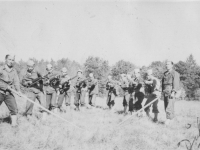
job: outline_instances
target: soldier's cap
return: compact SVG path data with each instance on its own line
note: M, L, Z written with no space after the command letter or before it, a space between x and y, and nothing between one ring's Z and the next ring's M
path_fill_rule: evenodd
M5 58L6 60L10 55L10 57L15 59L15 54L10 53L6 55Z
M153 70L152 69L148 69L146 73L148 74L146 75L152 75L153 74Z
M134 69L134 73L140 73L140 69L139 68L135 68L137 69Z
M67 73L67 71L68 71L66 67L64 67L60 70L62 71L60 72Z
M46 67L46 68L51 69L53 66L51 64L47 64Z
M27 65L33 67L35 65L34 61L30 60L28 60L27 63Z
M80 69L76 72L78 73L79 72L83 73L84 72Z

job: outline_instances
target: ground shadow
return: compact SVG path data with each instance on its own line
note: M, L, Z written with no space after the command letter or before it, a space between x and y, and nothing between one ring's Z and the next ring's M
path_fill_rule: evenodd
M0 123L9 123L10 124L11 123L11 119L10 116L8 116L4 118L0 118Z

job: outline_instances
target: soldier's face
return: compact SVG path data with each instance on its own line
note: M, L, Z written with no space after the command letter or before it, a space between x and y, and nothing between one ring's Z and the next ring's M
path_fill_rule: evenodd
M152 77L151 75L147 75L147 79L149 80L153 78Z
M33 66L27 65L27 67L29 71L33 71L34 68L34 64Z
M13 67L15 60L15 56L8 56L6 60L6 65L9 67Z
M140 73L139 72L135 72L135 77L138 77L136 78L140 77Z
M52 68L48 68L47 66L46 70L51 73L53 69Z
M78 77L81 77L82 75L81 71L80 73L79 71L77 74Z
M65 72L61 72L63 76L67 75L67 73Z
M166 64L166 66L167 70L171 70L173 66L171 62L169 60Z

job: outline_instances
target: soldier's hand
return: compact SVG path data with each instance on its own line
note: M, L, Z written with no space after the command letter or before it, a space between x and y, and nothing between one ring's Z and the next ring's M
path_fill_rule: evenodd
M11 91L12 88L10 88L12 87L8 85L6 90Z
M62 88L62 85L59 85L59 88Z

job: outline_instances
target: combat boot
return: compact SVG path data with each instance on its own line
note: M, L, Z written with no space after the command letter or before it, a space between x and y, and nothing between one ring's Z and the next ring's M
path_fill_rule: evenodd
M42 116L41 120L45 121L47 116L47 112L44 112L43 111Z
M11 126L13 127L17 127L17 115L11 115Z
M66 106L66 112L69 112L70 110L70 106Z
M157 122L158 120L158 113L154 113L154 117L153 122Z

